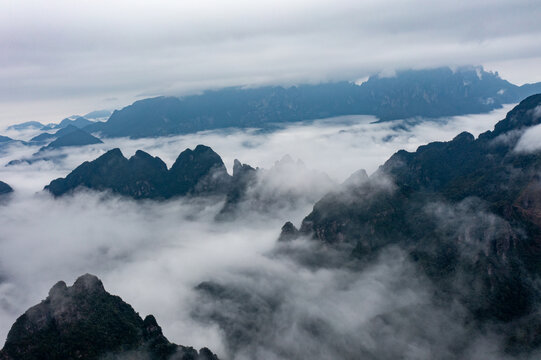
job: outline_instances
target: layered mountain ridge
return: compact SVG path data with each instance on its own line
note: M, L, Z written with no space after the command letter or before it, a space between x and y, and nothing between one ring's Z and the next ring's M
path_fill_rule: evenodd
M373 76L360 85L349 82L342 82L288 87L265 87L252 89L230 88L181 98L169 97L160 97L141 100L113 113L107 122L92 124L85 128L89 132L98 132L105 137L153 137L232 127L268 127L274 124L349 115L374 115L383 121L416 117L426 117L431 118L487 112L500 107L504 104L517 102L541 90L541 84L531 84L519 87L501 79L497 73L487 72L480 67L455 69L445 68L400 71L390 77Z

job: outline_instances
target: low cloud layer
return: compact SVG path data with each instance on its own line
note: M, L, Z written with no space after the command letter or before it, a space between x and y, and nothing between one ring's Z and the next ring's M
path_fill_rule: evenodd
M356 351L363 351L368 357L378 353L392 359L399 352L413 358L430 358L434 351L452 354L453 346L466 338L469 351L491 355L498 350L491 336L473 336L461 323L463 310L459 307L446 314L429 304L430 286L398 249L390 249L360 274L347 269L328 268L316 270L304 266L275 248L281 226L288 220L299 223L312 207L314 193L323 192L332 184L342 182L354 171L364 167L370 174L390 155L401 148L412 150L428 141L450 139L466 129L476 135L491 128L509 109L502 109L489 114L450 118L442 122L370 124L370 117L349 117L290 125L271 133L253 130L203 133L156 139L110 139L100 145L64 150L68 156L57 163L41 162L4 167L8 161L29 156L38 149L15 145L0 154L0 179L12 185L15 191L8 202L0 205L0 338L4 340L10 326L22 312L45 297L50 287L60 279L70 283L79 275L88 272L99 275L108 291L121 297L143 315L154 313L167 338L176 343L210 347L221 356L230 355L232 359L247 359L256 354L265 359L304 358L308 356L355 358ZM268 170L249 195L293 194L301 200L265 213L241 207L239 216L231 221L216 222L214 218L224 204L213 201L178 199L165 202L135 201L101 193L84 192L56 200L40 190L52 179L66 174L83 161L93 159L113 147L120 147L127 157L140 148L161 158L170 166L180 151L201 143L208 145L221 155L231 172L233 158ZM218 303L203 299L195 287L206 281L245 291L256 304L259 316L269 316L267 323L257 323L260 337L235 344L212 315L225 313L241 326L251 319L247 311L235 313L235 298ZM313 243L300 241L288 253L312 251ZM285 161L272 168L286 154L291 155L292 162ZM281 296L278 302L271 300L277 293ZM305 162L299 171L297 159Z
M159 1L150 3L117 1L113 4L103 1L77 3L61 0L44 2L31 0L18 2L2 2L0 9L0 124L26 120L57 121L68 115L104 108L124 106L138 98L157 95L191 93L211 88L273 84L290 84L336 80L355 80L379 72L391 72L395 69L442 66L484 65L490 70L500 71L505 78L518 83L541 81L539 62L541 51L539 47L541 7L529 0L509 0L465 2L401 1L287 1L238 1L181 2Z

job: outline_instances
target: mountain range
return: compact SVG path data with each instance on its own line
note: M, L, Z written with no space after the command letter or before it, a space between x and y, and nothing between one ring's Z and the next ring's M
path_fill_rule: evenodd
M221 157L208 146L198 145L193 150L187 149L180 154L169 170L161 159L138 149L128 160L119 149L110 150L95 160L81 164L64 178L54 180L44 188L56 197L62 196L84 189L105 191L137 199L164 200L179 197L218 197L226 201L216 219L225 220L234 219L241 210L256 211L260 213L267 213L293 207L300 202L312 203L336 184L324 173L307 169L301 161L294 162L288 155L278 161L269 169L254 168L235 159L231 175L229 175Z
M360 85L350 82L329 83L288 87L273 86L257 88L229 88L180 98L172 97L158 97L141 100L113 113L106 122L95 123L85 128L90 133L98 132L105 137L130 137L134 138L163 136L232 127L268 127L274 124L310 120L347 115L373 115L384 121L416 117L426 117L431 118L487 112L500 107L504 104L517 102L528 96L541 91L541 83L516 86L500 78L497 73L487 72L480 67L454 69L444 68L400 71L391 77L373 76Z
M64 128L70 125L80 128L93 124L97 120L107 118L111 115L111 111L105 110L97 110L84 115L85 116L74 115L64 119L58 123L50 123L45 125L37 121L29 121L9 126L6 130L14 130L19 131L31 129L37 129L47 131L52 130L56 130Z

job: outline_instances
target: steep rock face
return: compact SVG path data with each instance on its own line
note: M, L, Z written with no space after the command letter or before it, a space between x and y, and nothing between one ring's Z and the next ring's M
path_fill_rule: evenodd
M9 185L4 182L0 181L0 195L8 194L9 193L13 192L13 189Z
M137 199L165 199L177 196L196 195L225 195L229 190L231 180L219 155L210 148L199 144L193 151L189 149L181 153L169 171L162 160L139 150L129 160L124 157L119 149L112 149L94 161L83 163L69 174L66 178L60 178L52 181L45 189L58 196L71 192L80 187L101 191L107 190Z
M407 250L411 258L434 282L439 290L438 297L456 299L466 306L478 322L490 319L506 323L531 316L537 307L541 292L536 284L541 273L541 229L540 225L541 203L541 155L537 153L519 153L514 150L520 135L528 128L541 122L536 110L541 104L541 95L535 95L523 101L490 131L480 135L478 139L467 133L462 133L449 142L437 142L422 146L413 153L398 151L373 175L364 181L346 184L322 198L303 221L298 235L309 236L333 246L346 247L356 259L366 262L386 246L398 245ZM529 349L540 341L540 334L509 331L509 338ZM283 230L282 238L290 238L298 232L287 223ZM534 316L528 322L540 324L541 318Z
M101 281L95 276L87 274L78 278L70 288L62 280L52 287L47 298L39 304L29 309L19 317L10 330L4 347L0 352L0 360L33 359L84 359L115 358L123 356L145 356L150 359L180 359L189 360L218 359L207 348L198 352L192 348L172 344L164 336L154 317L150 315L143 320L134 310L119 297L106 292Z

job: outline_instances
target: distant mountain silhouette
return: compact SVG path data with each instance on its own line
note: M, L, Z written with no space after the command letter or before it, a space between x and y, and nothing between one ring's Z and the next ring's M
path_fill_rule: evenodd
M58 130L54 133L43 133L34 137L29 141L32 143L46 143L54 140L62 136L66 135L70 133L78 130L78 128L72 125L69 125L65 127Z
M1 152L5 151L7 147L18 144L22 145L26 145L27 143L23 141L19 140L16 140L9 137L4 136L0 136L0 152Z
M87 119L97 119L108 118L111 114L112 112L108 110L98 110L85 114L83 117Z
M91 121L83 117L75 117L77 118L71 119L67 118L62 120L59 124L58 128L64 128L70 125L80 128L84 128L84 127L94 123L94 121Z
M44 125L42 123L35 121L29 121L23 123L12 125L7 128L7 130L16 130L18 131L30 129L42 129Z
M9 142L14 140L10 138L5 136L0 136L0 143L4 143Z
M83 128L87 126L95 123L96 122L83 117L78 115L63 119L60 123L57 124L53 123L48 124L42 127L42 130L49 131L49 130L62 129L68 126L74 126L78 128Z
M52 287L47 298L39 304L32 307L16 320L8 334L4 347L0 352L0 360L47 359L140 359L217 360L217 358L207 347L198 351L192 348L170 343L164 335L154 316L150 315L143 320L133 308L119 297L106 292L101 281L93 275L87 274L78 278L72 286L68 288L62 280Z
M435 284L439 292L436 296L445 301L459 301L470 311L474 319L482 323L493 322L505 325L506 349L511 353L531 350L541 345L541 317L537 312L541 297L541 289L538 284L541 274L541 258L539 252L541 241L541 153L523 153L515 151L516 144L526 129L541 123L538 110L541 106L541 94L526 98L490 131L483 133L476 140L470 133L461 133L450 142L436 142L420 147L413 153L402 150L396 153L372 176L357 176L322 198L303 221L298 231L290 222L282 228L281 240L288 241L303 236L319 240L329 246L349 252L351 257L363 261L374 259L385 247L397 245L407 250L411 258Z
M39 151L35 153L30 157L21 159L12 160L8 162L7 166L19 165L24 163L29 164L39 161L58 161L64 159L67 155L64 153L53 153L50 151L68 147L76 147L103 143L100 139L74 126L70 125L65 128L59 130L54 134L45 133L33 138L30 142L31 145L38 144L52 140L48 145L41 147Z
M6 194L13 192L13 189L9 185L4 182L0 181L0 196Z
M77 128L72 131L68 132L63 135L58 137L53 141L39 151L44 151L66 147L81 146L95 144L104 143L96 137L91 135L85 131Z
M181 98L161 97L140 100L112 114L107 122L92 124L85 129L91 132L99 132L106 137L150 137L190 133L205 130L232 127L266 127L276 123L292 122L337 116L363 114L374 115L383 121L415 117L439 117L487 112L500 107L504 104L517 102L529 95L541 90L541 83L519 87L501 79L497 73L487 72L478 67L453 70L446 68L400 71L393 77L372 76L361 85L345 82L295 86L290 88L276 87L265 87L253 89L230 88Z

